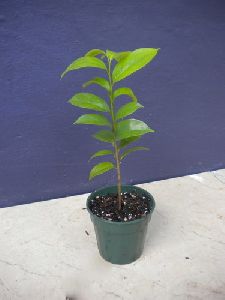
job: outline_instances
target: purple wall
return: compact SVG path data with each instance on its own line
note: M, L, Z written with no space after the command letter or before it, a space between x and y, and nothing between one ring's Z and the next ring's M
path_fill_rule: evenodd
M149 124L158 132L153 135L146 135L140 145L150 146L151 151L129 155L122 169L123 183L139 183L225 167L225 2L212 0L188 1L177 0L113 1L98 0L92 1L62 1L54 0L32 1L0 0L0 86L1 96L0 127L0 207L8 206L87 192L104 185L115 183L116 177L112 172L89 183L87 179L91 164L86 162L92 153L102 148L102 144L90 137L96 128L89 126L75 126L71 124L82 111L72 107L66 101L76 92L81 91L81 84L93 76L97 71L86 70L70 73L60 82L59 75L71 61L91 48L111 49L116 51L129 50L141 47L161 47L161 52L151 65L124 81L124 85L132 87L145 108L134 115ZM102 91L95 87L94 91L101 95Z

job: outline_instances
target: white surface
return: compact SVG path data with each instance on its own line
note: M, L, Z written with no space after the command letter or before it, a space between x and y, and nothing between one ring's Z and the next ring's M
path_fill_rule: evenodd
M156 209L151 219L145 250L143 256L133 264L122 266L112 265L100 258L97 248L93 228L87 211L82 209L85 205L87 195L71 197L9 208L0 209L0 300L16 299L31 300L51 299L52 300L65 299L67 295L71 295L77 300L112 300L116 299L133 300L225 300L225 169L210 173L205 173L139 185L152 193L156 200Z

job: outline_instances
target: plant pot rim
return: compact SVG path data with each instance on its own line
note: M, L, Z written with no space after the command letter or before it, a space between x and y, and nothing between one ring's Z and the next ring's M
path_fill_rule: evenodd
M117 222L115 221L107 220L101 217L99 217L92 212L89 207L89 203L93 194L101 191L108 188L117 187L116 185L109 185L111 186L107 186L97 189L91 193L90 194L87 199L86 203L86 207L91 216L95 218L95 219L105 223L114 224L118 226L122 226L126 225L126 226L141 222L142 222L150 216L154 210L155 206L155 201L153 197L149 192L142 188L134 185L122 185L122 187L133 187L137 190L139 190L145 193L150 201L150 212L144 216L138 219L130 221L124 222Z

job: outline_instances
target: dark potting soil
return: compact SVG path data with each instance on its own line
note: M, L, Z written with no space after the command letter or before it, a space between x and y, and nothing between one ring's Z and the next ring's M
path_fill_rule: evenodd
M118 204L117 195L113 194L109 194L102 196L97 196L90 201L90 211L97 216L107 220L118 222L126 222L138 219L144 216L150 212L148 205L148 201L145 196L140 196L134 191L130 192L125 192L121 194L122 200L121 210L118 210Z

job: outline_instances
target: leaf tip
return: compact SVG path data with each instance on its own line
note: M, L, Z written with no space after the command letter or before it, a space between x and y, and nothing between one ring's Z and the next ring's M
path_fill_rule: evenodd
M68 71L64 71L60 76L60 79L64 79L63 78L67 72Z
M90 182L93 178L94 177L91 173L91 171L88 178Z
M142 104L138 103L137 104L138 108L144 108L144 106Z

